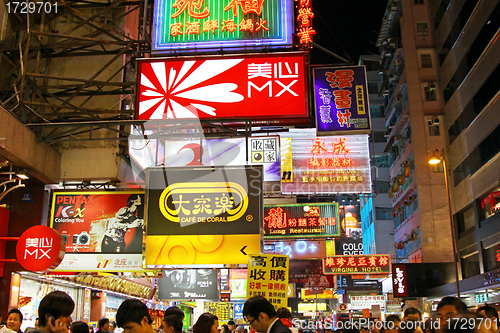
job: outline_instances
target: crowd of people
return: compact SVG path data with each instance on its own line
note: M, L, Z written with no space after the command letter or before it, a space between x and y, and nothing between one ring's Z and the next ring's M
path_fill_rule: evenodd
M480 306L475 312L468 310L466 304L456 297L445 297L438 303L436 313L424 321L421 312L415 308L406 308L402 319L396 315L388 315L384 322L372 322L369 326L359 327L352 325L348 328L336 329L326 327L322 333L463 333L500 333L498 322L499 317L496 309L489 305ZM123 329L123 333L183 333L184 312L179 308L175 306L168 308L164 313L161 328L157 330L153 327L153 320L146 305L142 301L135 299L128 299L121 304L116 314L116 323L106 318L99 320L97 333L113 333L117 326ZM24 333L69 333L93 333L93 327L82 321L72 322L71 315L75 307L75 303L68 294L60 291L53 291L45 296L40 303L38 310L39 317L35 327L26 329ZM243 315L251 330L260 333L295 333L304 332L300 328L294 327L290 311L286 308L281 308L276 311L273 305L265 298L261 296L249 297L243 308ZM233 320L220 326L216 315L209 313L203 313L192 328L192 333L248 333L248 329L241 325L237 326ZM0 333L23 333L20 328L23 320L23 314L18 310L12 308L9 312L5 323L0 324ZM2 318L0 314L0 323Z

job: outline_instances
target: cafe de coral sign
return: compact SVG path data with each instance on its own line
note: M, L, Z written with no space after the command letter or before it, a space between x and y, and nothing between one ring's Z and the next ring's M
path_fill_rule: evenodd
M236 49L240 48L291 45L293 30L292 22L293 18L292 0L161 0L155 1L153 35L153 49L171 52L187 51L194 52L204 49L215 49L225 47Z

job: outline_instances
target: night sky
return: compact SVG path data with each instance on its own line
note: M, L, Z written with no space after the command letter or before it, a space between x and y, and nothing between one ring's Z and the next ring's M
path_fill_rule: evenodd
M386 0L312 0L313 12L315 16L313 20L313 29L317 32L313 37L314 42L340 56L357 64L360 55L370 54L373 53L378 54L378 50L375 45L388 1ZM314 47L311 51L311 64L338 64L342 62L334 57Z

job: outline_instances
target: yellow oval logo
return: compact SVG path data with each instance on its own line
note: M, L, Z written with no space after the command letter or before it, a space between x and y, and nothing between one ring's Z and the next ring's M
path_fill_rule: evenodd
M235 221L245 214L248 206L248 196L246 190L239 184L232 182L187 182L185 183L176 183L169 186L162 192L159 201L159 207L162 214L167 220L174 222L180 222L179 214L183 218L182 222L230 222Z

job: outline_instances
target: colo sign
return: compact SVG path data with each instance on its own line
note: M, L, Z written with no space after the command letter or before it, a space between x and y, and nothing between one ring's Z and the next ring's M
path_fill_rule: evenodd
M246 49L254 47L267 47L291 45L293 29L292 21L293 15L292 0L257 0L249 1L205 0L189 1L160 0L155 2L153 34L153 41L152 45L154 50L166 50L172 52L187 51L198 52L202 49L218 49L229 46L233 49Z
M299 204L281 205L277 206L273 205L266 205L264 208L264 236L270 238L275 238L295 236L299 237L334 236L339 236L340 232L338 221L339 217L338 212L338 203L314 203L312 204Z
M368 135L355 135L301 138L286 138L284 133L281 137L282 189L283 194L307 194L330 193L371 193L371 180Z
M54 192L52 204L51 227L61 233L66 243L66 255L63 261L55 270L68 272L83 271L142 271L142 263L143 232L144 216L144 195L142 191L119 192L91 191L81 191L79 192Z
M307 93L307 73L305 53L293 53L271 55L246 55L215 57L203 57L175 59L141 59L138 65L137 120L158 119L184 119L188 118L215 119L225 118L235 120L249 118L253 120L277 120L281 123L307 122L309 117Z
M369 102L366 85L366 74L364 66L353 66L349 67L313 68L315 91L315 105L318 134L337 133L369 133L370 129L370 111Z
M203 167L185 168L155 168L147 169L147 191L148 201L147 220L146 265L155 267L172 265L225 264L242 264L247 262L246 252L261 252L260 232L262 217L262 166L248 166L246 167L228 167L217 169Z
M341 256L330 256L323 259L323 270L325 274L357 274L380 273L391 273L391 256L387 254L388 255L363 255Z

